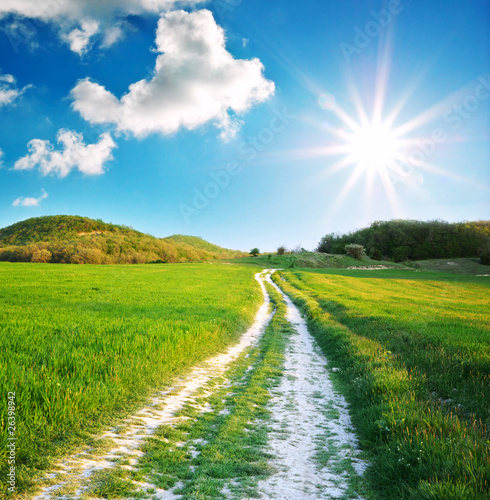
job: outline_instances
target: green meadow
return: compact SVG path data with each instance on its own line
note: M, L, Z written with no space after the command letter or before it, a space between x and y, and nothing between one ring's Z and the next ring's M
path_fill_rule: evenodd
M275 279L301 308L308 318L309 328L330 360L330 365L340 369L332 374L351 404L352 418L363 448L370 452L372 465L366 473L374 498L393 499L484 499L490 496L490 301L488 278L461 275L394 270L372 271L325 270L313 272L304 270L281 272L283 279Z
M0 457L2 483L7 475L7 394L15 391L16 425L16 483L19 494L25 491L40 472L53 466L54 460L88 439L98 430L126 415L144 402L152 391L164 388L171 378L235 341L252 321L263 298L254 276L256 269L238 265L208 264L106 266L47 264L0 263L0 384L4 402L0 407L1 436Z
M16 483L19 495L28 494L37 478L54 468L55 460L90 442L101 430L117 423L143 405L151 393L169 386L173 377L236 341L252 322L263 296L254 278L258 264L294 264L274 276L276 281L307 315L309 329L328 358L334 381L349 401L352 419L361 445L371 465L363 477L372 499L486 499L490 492L490 301L488 277L407 269L401 266L381 271L299 267L303 262L287 256L265 256L236 263L82 266L56 264L0 263L0 382L5 403L0 406L2 482L7 474L8 393L15 393ZM245 435L228 434L221 411L236 407L242 423L263 414L268 392L254 386L255 371L247 371L246 355L232 370L245 371L249 379L230 395L227 386L212 396L217 411L203 414L195 427L180 427L174 439L208 437L214 444L198 459L194 459L181 470L185 449L162 463L162 442L150 440L145 448L147 473L161 468L170 485L183 474L190 481L181 493L192 499L203 488L217 492L223 485L222 478L240 476L244 467L258 477L269 474L268 455L261 449L267 442L267 425L257 425L258 450L245 460L239 443L246 443ZM283 324L274 320L254 353L266 376L280 366ZM267 358L270 331L277 336L278 361ZM256 482L250 478L236 486L255 494ZM99 495L114 478L96 477ZM220 457L230 455L230 469L221 469ZM279 300L272 294L278 309L277 321L285 315ZM315 266L335 265L312 256ZM340 267L353 264L347 257L338 257ZM254 404L239 402L249 400L249 393L254 395ZM197 476L189 475L191 464Z

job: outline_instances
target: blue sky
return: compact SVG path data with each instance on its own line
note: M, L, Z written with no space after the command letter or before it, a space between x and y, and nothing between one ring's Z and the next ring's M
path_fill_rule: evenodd
M274 250L281 244L314 248L324 234L354 230L375 221L397 218L460 220L489 219L490 181L490 5L487 0L465 3L455 0L344 1L234 0L203 1L133 0L90 2L80 0L0 1L0 227L37 215L77 214L123 224L160 237L178 233L196 235L228 248Z

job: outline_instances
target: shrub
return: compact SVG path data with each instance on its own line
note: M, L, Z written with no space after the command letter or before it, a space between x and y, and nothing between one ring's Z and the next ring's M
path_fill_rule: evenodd
M250 255L254 257L258 256L260 252L258 248L254 248L250 251Z
M284 255L286 251L286 247L283 245L282 245L277 248L277 255Z
M103 255L101 251L97 249L83 248L76 253L76 254L71 257L71 263L76 264L101 264L103 261Z
M362 245L354 244L349 244L344 247L346 253L351 256L357 259L358 260L362 260L363 255L365 254L365 250L363 246Z
M38 249L34 251L32 255L31 262L40 263L46 263L50 262L52 255L52 253L46 249Z
M379 249L375 249L373 252L372 257L370 257L374 260L378 260L379 261L383 260L382 257L381 251Z

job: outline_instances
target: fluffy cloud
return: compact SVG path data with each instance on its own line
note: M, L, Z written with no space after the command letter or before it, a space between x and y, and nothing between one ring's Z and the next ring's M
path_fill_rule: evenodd
M169 10L178 5L183 6L194 6L203 3L207 0L88 0L1 0L0 5L0 15L12 13L31 18L36 18L44 20L54 20L62 18L77 19L84 17L98 18L109 17L119 14L124 15L131 14L135 15L147 13L158 13Z
M54 174L65 178L74 168L86 175L100 175L104 173L104 164L112 159L112 151L116 146L110 134L104 132L100 137L98 143L85 145L82 134L62 129L58 132L57 141L61 146L61 150L55 150L48 140L32 139L28 144L29 154L17 161L14 166L14 170L31 170L38 166L42 175Z
M85 54L89 47L90 40L99 30L99 22L92 20L86 20L81 22L81 28L77 28L73 30L67 34L63 35L63 39L69 43L71 50L81 55Z
M71 49L81 55L85 53L89 46L90 39L103 28L104 34L102 46L109 46L117 40L122 38L122 29L124 25L117 20L129 15L138 15L148 13L156 14L170 10L178 5L191 7L202 3L207 0L62 0L0 0L0 17L10 14L28 18L57 23L61 29L61 37L70 45ZM22 35L25 39L32 37L36 30L24 26ZM119 30L114 31L114 26Z
M42 189L43 194L38 198L28 197L20 197L15 200L12 204L14 206L22 206L26 207L39 206L40 202L47 198L49 196L48 195L44 189Z
M17 88L15 79L12 75L8 74L0 74L0 107L10 104L16 99L22 95L29 86L27 86L22 89Z
M157 57L153 76L150 80L143 79L129 86L129 90L120 100L102 86L88 79L81 80L72 91L73 107L90 123L116 124L118 130L131 133L138 137L157 132L165 135L174 133L182 128L191 130L211 121L222 130L222 137L233 135L240 123L237 119L230 116L230 110L233 114L247 111L253 105L266 100L274 94L274 83L264 78L262 64L258 59L246 60L235 59L226 49L224 32L215 22L210 11L205 10L189 13L181 10L163 14L159 21L156 37Z
M0 168L4 167L3 166L3 159L4 153L2 149L0 149Z

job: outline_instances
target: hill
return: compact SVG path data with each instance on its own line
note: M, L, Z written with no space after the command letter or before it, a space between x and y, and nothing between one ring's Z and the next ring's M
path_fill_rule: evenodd
M34 218L19 222L0 230L0 261L6 261L67 263L118 264L160 262L186 262L219 259L232 259L248 255L243 252L225 249L193 236L176 235L165 238L158 238L138 231L128 226L107 223L99 219L95 220L86 217L59 215Z

